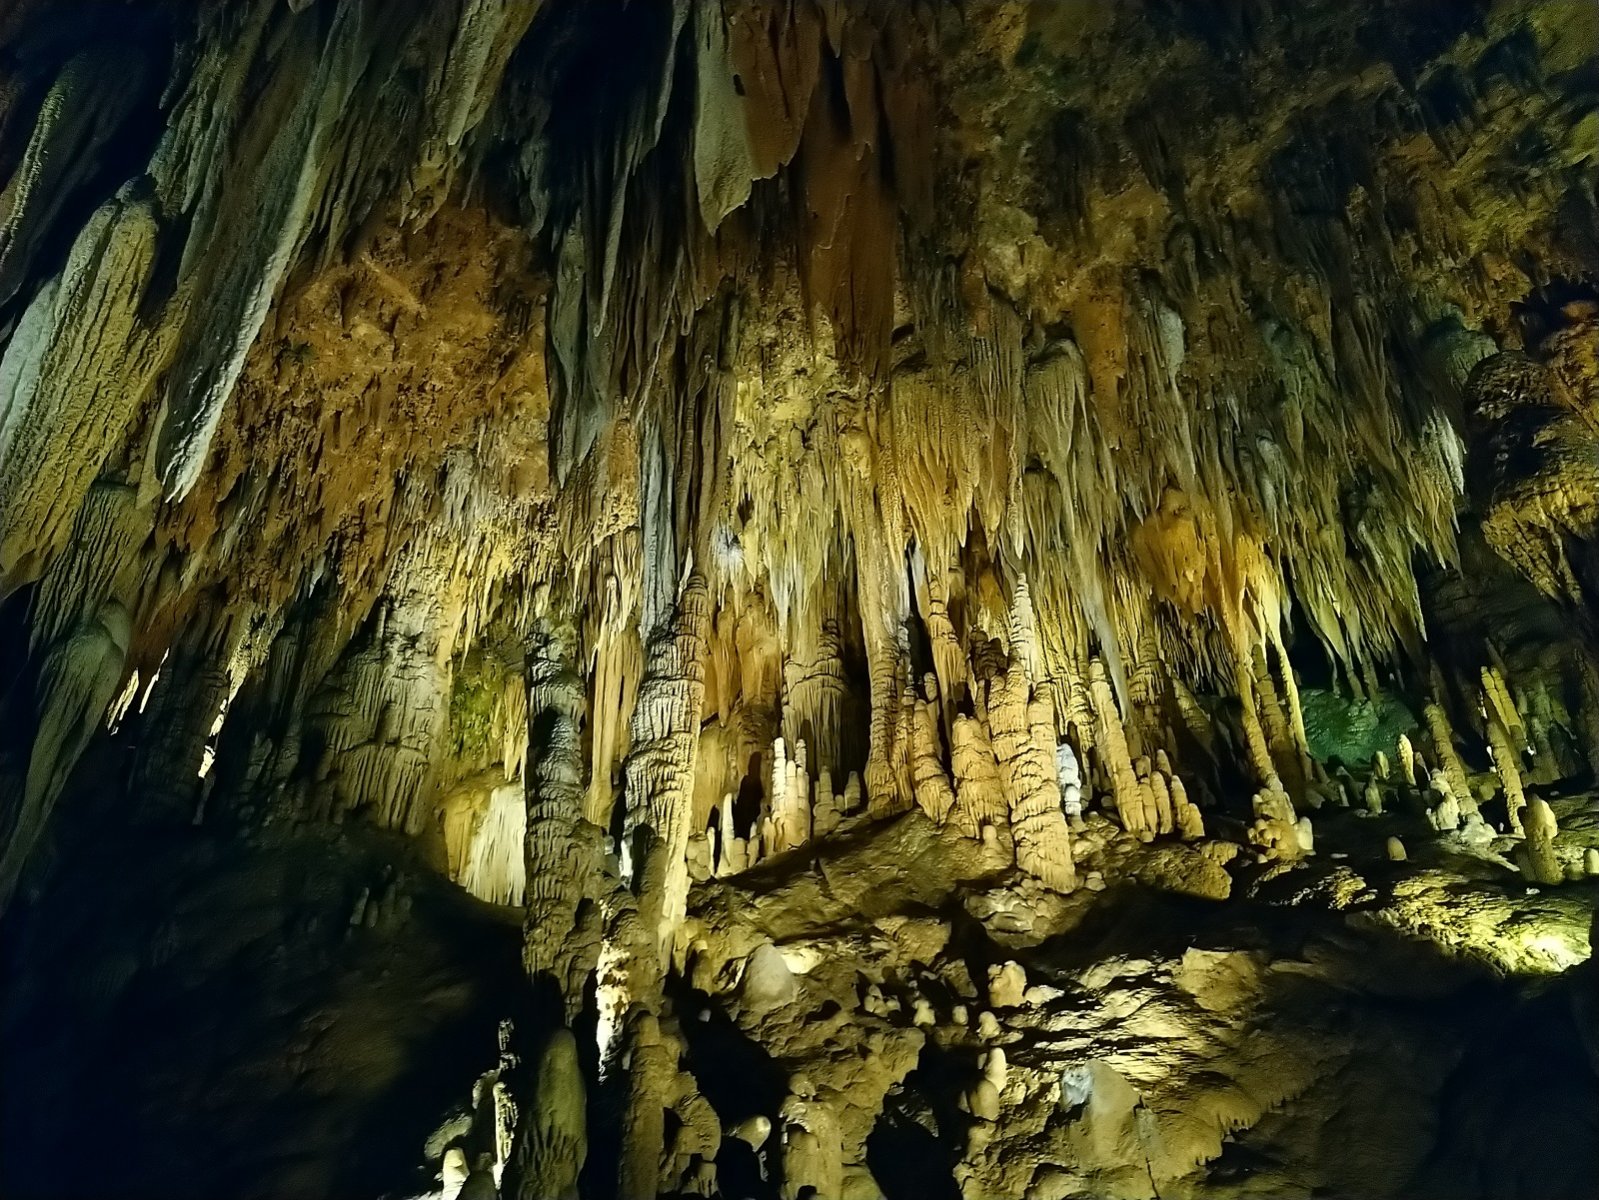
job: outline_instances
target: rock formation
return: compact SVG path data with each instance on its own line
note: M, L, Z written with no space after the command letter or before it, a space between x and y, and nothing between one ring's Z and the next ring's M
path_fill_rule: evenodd
M1124 4L1029 0L13 0L0 11L0 1061L0 1191L9 1196L879 1197L1580 1196L1593 1173L1537 1146L1594 1146L1588 933L1599 844L1599 147L1592 6L1539 0L1149 0Z

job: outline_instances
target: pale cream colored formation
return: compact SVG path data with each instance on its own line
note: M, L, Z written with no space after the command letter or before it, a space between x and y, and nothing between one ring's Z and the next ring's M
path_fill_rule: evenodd
M709 619L709 600L703 579L693 575L686 580L669 621L653 635L633 717L624 784L627 812L623 832L624 873L631 869L630 883L658 924L658 937L667 944L683 912L688 888L685 857L690 833L690 804L703 696L706 625Z
M1018 866L1054 889L1068 892L1075 884L1070 834L1065 818L1054 752L1056 726L1052 693L1047 685L1035 686L1032 673L1038 660L1034 616L1024 581L1018 584L1011 615L1009 663L990 686L987 708L1002 789L1005 795Z

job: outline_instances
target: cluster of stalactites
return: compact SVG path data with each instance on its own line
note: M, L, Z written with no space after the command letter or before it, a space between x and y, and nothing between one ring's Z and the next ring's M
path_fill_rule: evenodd
M457 448L405 504L441 512L425 536L382 541L384 568L361 594L320 671L258 684L282 705L295 686L318 696L305 722L324 759L300 765L313 817L364 811L401 830L424 824L457 656L486 624L497 586L527 563L529 611L561 610L579 626L574 657L589 686L583 820L607 829L633 752L651 636L690 556L719 609L704 640L725 762L705 800L696 771L687 828L728 828L712 869L794 847L844 810L831 785L858 776L858 806L883 816L918 806L936 821L1002 831L1034 874L1070 886L1063 749L1094 774L1126 828L1146 837L1188 830L1178 741L1215 744L1192 690L1230 690L1242 701L1240 754L1266 796L1300 796L1310 771L1284 628L1302 617L1349 675L1421 626L1413 558L1450 558L1463 448L1447 417L1461 379L1493 346L1460 326L1399 346L1429 304L1359 292L1298 307L1214 279L1202 290L1185 256L1107 281L1047 317L985 286L981 247L960 265L912 237L932 211L931 93L915 64L928 47L926 17L828 5L663 5L660 78L609 107L589 152L605 169L570 173L575 192L553 207L557 275L548 332L555 375L559 493L539 510L550 528L509 536L531 509L506 505ZM131 667L120 618L139 628L204 573L143 526L152 496L191 488L251 347L293 262L323 260L398 178L404 216L436 210L533 14L463 2L443 20L413 0L375 24L370 0L338 0L315 21L270 5L204 16L145 178L93 211L51 281L28 275L75 167L65 149L101 146L93 120L118 104L91 60L68 62L31 127L0 225L0 301L25 300L0 364L0 586L41 578L37 652L57 675L90 640L102 650L91 683ZM1560 435L1546 472L1529 481L1498 478L1520 425L1489 436L1487 536L1541 587L1583 605L1587 583L1562 537L1594 525L1584 457L1592 386L1573 350L1541 362L1496 356L1474 376L1477 417L1492 422L1501 392ZM245 674L263 666L286 617L278 603L238 608L174 636L173 667L205 702L164 722L160 763L187 767ZM208 554L224 557L263 508L264 483L244 479L220 497ZM745 268L772 243L765 180L797 200L792 259L754 283ZM730 815L753 747L767 810L743 830ZM420 97L393 126L373 119L419 64ZM1487 732L1496 760L1510 764L1517 735L1501 704ZM481 839L462 858L492 895L515 887L479 856ZM762 648L737 618L749 612L776 632ZM239 89L253 78L267 90L246 111ZM863 689L869 738L852 744ZM315 558L317 579L341 569L332 554ZM113 457L128 478L94 482Z
M379 7L370 0L336 0L331 15L267 3L204 6L165 95L164 126L148 164L75 230L59 228L119 138L133 137L156 66L149 46L100 40L65 62L35 115L18 171L5 185L0 222L0 300L28 299L0 362L0 585L36 576L63 544L78 506L96 473L141 431L153 450L146 484L180 497L197 484L229 400L289 271L303 257L326 264L351 232L396 197L403 214L420 220L438 209L466 155L464 137L481 122L537 6L462 5L442 18L438 6L413 0ZM71 245L63 269L50 280L35 275L55 240ZM24 129L29 115L18 110L7 124Z
M1413 557L1453 557L1454 511L1462 487L1461 442L1440 411L1415 420L1393 412L1381 381L1355 389L1362 402L1351 406L1303 332L1248 330L1268 384L1292 398L1262 427L1242 400L1224 395L1199 405L1195 391L1225 387L1224 366L1186 353L1187 323L1173 306L1146 290L1122 298L1123 378L1109 378L1070 336L1039 346L1011 305L993 297L980 335L960 326L969 313L950 311L939 344L968 347L964 359L936 364L914 356L876 389L851 388L843 375L772 372L773 350L765 340L742 351L730 430L732 471L710 517L717 533L708 578L725 597L761 596L786 639L805 626L804 613L829 604L838 574L847 571L870 675L874 745L894 737L892 710L910 678L899 630L914 619L925 627L946 705L960 679L957 622L998 635L1006 607L976 576L1028 577L1041 601L1038 642L1050 677L1080 676L1091 653L1102 657L1120 704L1128 704L1131 674L1151 668L1191 686L1234 688L1263 655L1279 657L1295 605L1351 679L1419 631L1422 620ZM812 334L793 325L804 305L774 314L779 357ZM1363 328L1344 373L1381 356L1382 330ZM881 761L870 764L872 791L889 790ZM1396 457L1394 443L1411 443L1420 453ZM915 589L903 584L908 556ZM1113 404L1095 389L1115 386Z

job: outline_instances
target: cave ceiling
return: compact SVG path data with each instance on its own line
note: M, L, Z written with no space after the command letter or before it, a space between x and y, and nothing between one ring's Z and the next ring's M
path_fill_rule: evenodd
M1599 872L1566 803L1599 767L1599 7L1576 0L1127 0L381 0L11 0L0 17L0 908L41 904L76 846L107 821L249 839L280 828L375 830L483 901L524 911L523 967L570 1026L588 1017L659 1075L661 1004L705 915L695 891L869 823L921 814L964 855L993 853L1047 896L1078 895L1091 875L1177 872L1185 894L1224 897L1243 861L1285 869L1315 854L1310 810L1410 811L1424 831L1471 841L1519 888ZM864 1152L870 1120L797 1093L795 1165L826 1196ZM624 1117L617 1195L654 1195L651 1120ZM525 1181L568 1160L527 1151L583 1137L554 1118L511 1155ZM559 1038L544 1049L548 1089L589 1067ZM1116 839L1189 859L1133 868ZM1397 828L1372 853L1398 864L1419 836Z

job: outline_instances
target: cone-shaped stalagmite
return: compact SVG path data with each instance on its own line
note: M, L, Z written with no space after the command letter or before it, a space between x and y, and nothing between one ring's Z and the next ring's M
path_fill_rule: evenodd
M563 1028L548 1036L534 1064L532 1092L522 1104L504 1195L510 1200L576 1200L578 1178L587 1157L586 1092L576 1042L571 1032Z

